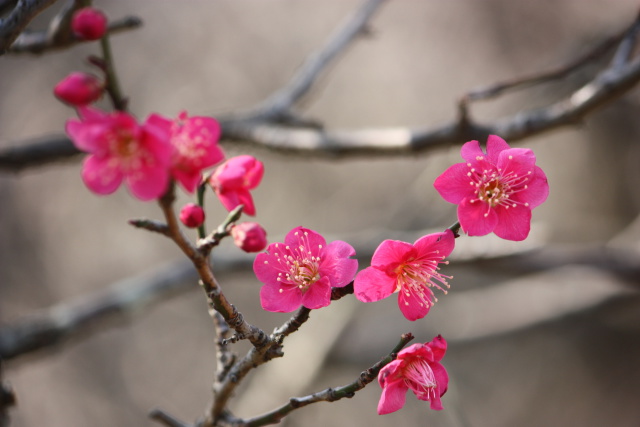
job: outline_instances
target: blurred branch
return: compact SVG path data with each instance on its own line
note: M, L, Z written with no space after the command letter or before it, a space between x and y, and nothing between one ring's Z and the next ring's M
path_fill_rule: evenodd
M362 372L358 378L351 383L341 387L331 388L309 395L303 397L291 398L288 403L274 410L260 416L245 420L232 420L227 424L232 426L255 427L279 423L283 418L293 411L313 403L322 401L331 402L339 400L343 398L350 398L354 396L356 392L362 389L368 384L375 380L380 370L397 357L397 353L408 343L415 338L411 333L403 334L399 342L388 355L366 370Z
M66 340L95 330L97 325L103 325L106 320L121 320L133 313L171 295L179 290L185 289L187 284L193 284L198 277L189 262L180 262L142 275L129 278L115 283L105 290L92 293L72 301L61 303L41 312L0 328L0 358L8 360L60 344Z
M173 416L164 411L160 409L154 409L149 413L149 417L154 420L169 427L192 427L191 425L183 422L179 420Z
M0 20L0 55L5 54L10 47L24 29L33 18L42 11L57 1L55 0L19 0L15 5L10 13L4 18ZM3 9L8 6L6 2L2 4Z
M86 42L77 38L70 32L68 27L63 31L56 28L54 31L51 27L45 31L23 31L11 46L8 53L15 54L27 53L38 54L48 51L64 49ZM139 17L133 16L127 16L117 20L110 21L108 25L108 34L112 35L138 28L142 26L142 21ZM62 34L66 34L63 38Z
M4 382L3 377L3 370L2 361L0 357L0 427L8 427L10 423L9 415L8 412L11 407L15 406L16 402L16 398L14 393L10 385Z
M196 288L192 284L198 279L191 263L186 260L114 283L104 290L94 292L73 300L55 305L41 312L0 327L0 358L10 360L64 343L69 339L81 337L95 331L97 327L109 325L108 320L123 320L133 313L137 313L172 295ZM485 252L476 254L468 253L463 260L456 261L458 265L480 266L488 271L498 271L514 275L557 268L569 265L584 265L594 267L614 274L633 286L640 282L640 260L628 251L596 246L565 247L547 246L545 248L512 255L495 255ZM244 254L228 255L219 254L215 259L216 272L220 274L237 271L245 271L253 264L253 257ZM292 328L296 329L294 324L304 321L305 313L301 310L274 332L274 338ZM370 258L376 246L355 245L358 249L358 256L362 259ZM349 291L349 287L334 289L335 293ZM410 236L392 235L402 240L411 240Z
M283 87L257 106L245 113L241 113L234 121L277 121L291 117L291 109L297 103L308 93L319 76L346 48L357 36L365 33L367 24L385 0L365 0L361 5L329 38L320 50L310 54L300 68L294 75L287 85Z
M471 91L459 105L459 116L450 122L435 128L384 127L349 130L324 130L318 125L292 116L291 109L311 88L318 75L362 30L382 0L368 0L327 43L322 49L311 55L290 83L256 107L247 112L221 117L222 139L259 146L286 153L332 157L339 156L406 155L444 146L457 145L471 139L481 139L490 134L497 134L510 141L514 141L547 132L563 126L577 125L588 115L625 94L640 82L640 59L629 60L638 29L638 21L620 34L608 39L590 52L558 70ZM467 100L497 96L509 90L561 77L601 55L617 43L619 49L610 67L601 72L591 81L567 97L546 107L517 113L494 122L480 123L471 120L466 107ZM48 143L28 144L22 147L0 150L0 170L15 172L27 167L58 161L78 153L69 140L61 137ZM288 121L292 117L296 120Z

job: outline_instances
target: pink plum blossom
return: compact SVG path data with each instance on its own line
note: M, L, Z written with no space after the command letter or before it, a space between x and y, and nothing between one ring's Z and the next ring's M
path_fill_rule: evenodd
M249 215L255 215L255 208L253 200L249 190L253 189L258 186L262 178L264 170L263 164L252 156L246 155L243 155L231 158L217 168L211 177L209 181L221 202L228 211L232 210L242 203L244 206L243 212Z
M166 191L169 181L169 166L172 150L165 132L161 129L148 123L139 125L134 117L124 112L107 113L88 107L78 108L80 120L71 119L66 122L66 131L77 148L90 154L83 163L82 177L86 185L92 192L102 195L113 193L124 179L134 196L141 200L149 200L158 198Z
M255 222L243 222L232 227L231 234L234 240L234 244L244 251L249 253L254 252L258 252L264 250L267 245L267 241L266 232L262 226Z
M97 40L103 37L107 29L107 18L101 10L91 7L85 7L75 12L72 18L71 27L74 34L78 37L85 40Z
M196 204L192 203L188 203L182 207L179 216L181 222L187 227L191 228L195 228L200 226L204 223L205 217L205 213L202 207Z
M383 390L377 409L379 415L395 412L404 406L406 399L406 393L410 388L419 400L429 401L432 410L442 410L441 398L447 390L448 384L448 374L440 362L446 352L447 344L444 338L439 335L430 342L423 344L414 344L400 351L396 359L382 368L378 376L379 383Z
M419 238L413 245L409 243L395 240L385 240L379 246L372 257L371 266L359 272L354 281L354 293L359 300L365 302L374 302L385 298L398 291L398 304L401 311L408 320L413 321L425 317L436 300L431 287L441 289L446 294L449 286L447 282L451 277L440 274L438 264L442 263L449 264L442 260L451 253L454 247L455 239L452 231L448 229L444 232L431 234Z
M331 287L344 287L352 281L357 269L357 260L349 258L355 254L353 247L342 241L334 241L327 245L325 239L319 234L307 228L296 227L287 234L283 243L275 243L268 246L267 252L258 254L254 262L254 271L258 279L264 283L260 293L262 307L266 310L274 312L291 312L302 306L312 310L330 305Z
M214 118L201 116L188 117L187 112L181 112L176 120L171 120L157 114L150 115L149 122L165 129L170 135L170 140L174 150L171 162L171 174L175 180L179 182L187 192L192 193L201 181L202 170L215 165L224 159L224 154L218 144L218 140L221 132L219 123Z
M102 95L104 87L104 83L97 77L91 74L80 72L72 72L57 84L54 89L55 96L62 101L74 106L84 106L94 102L99 99Z
M435 180L434 185L436 189L445 200L458 205L458 219L463 230L470 236L481 236L492 232L504 239L518 241L524 240L530 232L531 211L545 201L549 192L547 177L540 167L535 165L536 159L531 149L512 148L501 138L495 135L490 135L487 141L487 154L483 153L477 141L469 141L462 146L461 153L464 163L454 164Z

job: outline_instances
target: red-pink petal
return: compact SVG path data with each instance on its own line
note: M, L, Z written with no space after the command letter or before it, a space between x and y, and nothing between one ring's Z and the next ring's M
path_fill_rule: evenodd
M434 187L445 200L451 203L458 204L465 198L475 193L476 189L467 173L469 173L469 167L464 163L458 163L451 166L434 181Z
M284 285L275 286L265 284L260 291L260 298L262 308L268 311L275 312L292 312L300 307L302 300L302 292L295 286L282 286Z
M479 142L475 139L464 144L461 148L461 155L463 159L467 162L472 162L476 161L478 156L485 156L484 152L481 150Z
M510 147L506 141L500 137L496 135L489 135L486 145L487 150L487 155L488 161L495 165L497 164L498 158L500 153L505 150L510 149Z
M202 175L199 169L185 170L176 169L172 169L171 172L174 179L180 183L185 190L189 193L193 193L202 180Z
M97 194L104 195L113 193L121 184L123 177L119 167L118 163L115 159L104 157L100 157L93 155L88 155L84 161L82 171L82 178L86 186L93 192Z
M354 293L357 299L363 302L376 302L389 296L394 292L397 285L395 276L390 276L383 271L373 267L368 267L358 273L354 280Z
M429 364L431 368L435 378L437 386L436 390L435 395L431 400L430 404L430 408L434 410L442 410L443 408L441 401L441 397L445 394L448 388L449 377L447 372L445 368L440 363L437 362Z
M477 200L471 203L471 199L464 199L459 205L457 211L459 221L463 230L470 236L482 236L492 232L498 223L498 217L494 209L490 208L488 204Z
M251 161L248 165L246 179L246 184L248 189L252 189L258 186L261 181L264 172L264 168L263 163L256 159L250 156L246 157L251 157Z
M543 203L547 198L549 194L549 186L547 178L545 174L540 167L536 166L534 168L533 178L527 183L527 189L523 190L517 194L517 200L529 203L529 208L532 209Z
M311 284L306 292L302 297L302 305L307 308L312 309L318 309L329 305L331 301L331 285L328 277L321 277L319 280Z
M524 206L518 205L519 206L506 208L502 206L498 206L496 209L496 213L499 219L499 221L493 231L498 237L508 240L517 241L523 241L528 235L530 230L531 214L530 208Z
M292 229L285 237L284 241L285 245L289 245L293 248L297 248L298 246L303 245L308 248L311 249L313 254L318 254L322 248L326 247L326 241L323 236L314 231L304 227L299 226Z
M237 189L236 192L239 202L239 204L244 204L243 213L247 215L253 216L257 213L255 207L251 193L247 190L243 189ZM237 205L233 207L235 208L237 206Z
M344 241L335 241L328 244L324 252L320 266L319 273L328 276L332 287L342 287L347 285L353 280L358 268L358 261L355 259L348 258L355 255L355 251L353 247Z
M378 247L374 253L372 258L371 265L376 267L387 268L392 270L410 256L414 256L416 252L414 246L406 242L394 240L384 240Z
M534 169L536 159L532 149L513 148L502 151L498 157L497 166L503 176L510 174L515 176L524 177L531 175Z
M279 271L278 267L277 257L272 254L279 252L279 248L275 246L277 245L281 246L281 243L272 243L267 249L268 253L259 253L254 260L253 268L257 278L261 282L273 286L279 286L280 282L277 280Z
M163 166L157 166L153 167L148 167L133 171L128 171L126 177L126 182L132 193L135 197L143 201L153 200L158 198L164 194L168 188L169 180L168 170Z
M455 238L451 230L447 229L446 231L438 233L429 234L418 239L414 244L419 257L424 257L439 258L449 256L453 250L455 245Z
M406 289L404 287L399 291L398 298L398 305L405 318L410 321L414 321L425 317L429 312L431 305L423 302L419 295L415 292L413 287Z
M430 342L425 345L430 348L432 352L434 360L436 362L442 359L447 349L447 343L445 339L440 335L438 335Z
M236 207L241 204L240 200L236 191L220 191L216 189L216 193L220 201L225 208L229 211L233 210Z
M404 381L400 380L391 381L387 382L383 388L381 396L378 404L377 411L379 415L382 415L394 412L402 408L406 401L406 393L408 388Z

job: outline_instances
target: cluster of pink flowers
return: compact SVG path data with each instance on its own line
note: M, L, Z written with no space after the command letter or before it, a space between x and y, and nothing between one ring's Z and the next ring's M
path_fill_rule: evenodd
M256 257L253 265L254 273L263 284L260 290L261 305L266 311L291 312L300 308L317 309L330 305L332 290L352 284L355 297L362 302L375 302L397 293L400 312L411 322L424 318L437 300L433 289L448 293L450 276L440 273L440 266L453 251L457 235L452 231L460 228L471 237L493 233L507 240L523 240L529 234L532 210L546 200L549 190L547 179L531 150L510 147L501 137L490 135L485 155L477 141L469 141L460 149L464 161L450 167L435 180L434 187L446 201L456 204L459 224L442 232L425 235L412 243L394 240L384 240L373 254L370 266L359 272L354 247L343 241L328 242L318 233L305 227L296 227L287 234L283 243L274 243ZM66 130L77 148L88 153L82 168L82 178L89 189L98 194L111 194L125 181L134 196L142 200L156 199L165 194L171 181L177 182L190 194L200 185L208 183L226 209L230 211L241 205L245 214L255 215L256 211L251 193L262 181L264 165L252 156L242 155L227 160L218 144L221 133L220 124L212 117L190 116L182 111L175 120L153 113L141 124L130 114L120 111L107 113L89 106L102 95L106 83L94 76L82 73L72 73L57 85L54 92L58 98L77 108L79 118L67 121ZM429 401L432 409L442 410L441 398L448 388L448 375L441 363L447 348L446 340L439 335L429 342L413 345L399 352L396 358L380 370L378 380L383 390L378 406L378 414L385 414L396 411L404 405L407 391L411 390L419 400ZM228 230L237 246L247 252L260 252L267 246L266 231L257 222L232 223ZM73 26L79 38L91 39L102 37L106 28L105 17L90 10L79 15ZM191 203L183 207L179 216L182 223L191 228L203 226L206 214L201 206ZM219 165L210 175L203 175L203 170Z
M400 311L410 322L425 317L437 299L433 292L434 287L447 294L451 277L440 273L439 264L448 264L445 258L453 252L456 237L451 229L421 237L413 243L391 240L383 241L372 256L371 265L355 275L358 263L350 257L356 253L348 243L337 241L327 245L323 237L311 230L299 227L287 234L284 243L271 244L266 253L259 254L254 261L254 272L263 285L260 294L263 309L287 313L302 306L312 309L323 307L330 303L331 287L343 287L353 279L355 297L364 302L376 302L397 292ZM436 189L446 201L458 204L458 220L463 231L472 236L493 233L507 240L523 240L529 233L532 209L544 202L550 189L545 174L536 164L532 150L512 148L500 137L493 135L487 141L487 155L482 151L477 140L465 143L461 153L465 162L450 166L434 183ZM437 336L431 342L413 345L399 352L396 359L385 366L379 373L378 379L383 391L378 407L379 415L396 411L404 405L406 392L411 389L419 400L429 401L432 409L442 410L441 398L447 390L448 374L440 362L446 351L447 344L444 338ZM225 188L214 183L219 195Z

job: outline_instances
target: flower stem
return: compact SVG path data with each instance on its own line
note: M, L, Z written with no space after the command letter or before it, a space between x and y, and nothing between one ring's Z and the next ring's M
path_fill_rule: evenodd
M104 70L106 78L106 90L110 98L115 109L121 111L126 111L127 109L128 100L122 96L122 95L116 73L108 34L100 39L100 43L104 62Z

